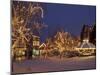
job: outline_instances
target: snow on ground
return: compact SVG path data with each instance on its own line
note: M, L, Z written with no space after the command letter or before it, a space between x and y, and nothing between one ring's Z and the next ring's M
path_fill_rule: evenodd
M36 59L28 60L16 62L13 62L13 73L25 73L34 72L32 73L37 72L44 72L57 71L61 71L65 70L63 71L78 70L91 69L95 69L96 67L96 63L95 56L90 56L86 57L78 57L68 58L64 58L60 59L55 57L56 58L50 58L42 59L44 58Z

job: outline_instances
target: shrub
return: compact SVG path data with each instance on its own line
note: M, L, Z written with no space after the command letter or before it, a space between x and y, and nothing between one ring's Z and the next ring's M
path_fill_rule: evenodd
M48 54L51 56L56 56L60 55L60 52L57 50L53 50Z
M79 56L79 53L76 51L63 51L62 54L63 57L72 57Z

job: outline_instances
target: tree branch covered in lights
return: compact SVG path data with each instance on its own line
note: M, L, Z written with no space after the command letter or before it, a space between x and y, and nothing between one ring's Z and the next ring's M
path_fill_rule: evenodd
M18 44L18 40L22 40L23 41L19 41L23 43L24 42L25 43L29 42L30 39L34 37L33 36L34 32L31 30L36 30L39 34L40 32L40 30L45 27L47 26L43 24L42 23L41 21L44 16L43 15L44 12L42 8L39 3L24 2L14 1L12 3L12 23L11 21L12 25L12 39L13 47L17 46L16 45L17 42Z

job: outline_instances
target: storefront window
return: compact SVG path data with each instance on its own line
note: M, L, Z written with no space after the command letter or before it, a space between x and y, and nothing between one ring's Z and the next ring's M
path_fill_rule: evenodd
M39 55L39 50L33 49L32 54L32 55L37 56Z

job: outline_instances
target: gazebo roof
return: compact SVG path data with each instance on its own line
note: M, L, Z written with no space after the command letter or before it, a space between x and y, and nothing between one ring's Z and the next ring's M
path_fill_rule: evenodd
M95 48L95 45L91 43L87 40L83 40L83 42L77 47L80 48Z

